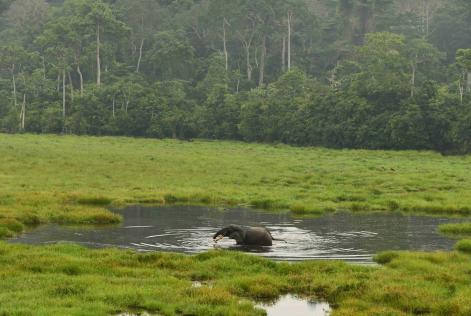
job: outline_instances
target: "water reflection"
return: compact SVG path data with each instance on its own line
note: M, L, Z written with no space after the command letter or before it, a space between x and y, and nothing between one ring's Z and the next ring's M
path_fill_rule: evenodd
M196 253L215 248L233 249L250 252L277 260L336 259L362 263L371 263L373 254L385 250L448 250L452 248L454 241L441 236L436 231L439 224L456 221L451 219L414 216L403 216L399 214L380 214L354 215L347 213L330 214L317 218L293 218L290 213L274 213L241 209L234 209L222 211L205 207L180 206L166 207L152 207L133 206L117 212L124 216L124 224L119 227L99 228L67 227L54 225L42 226L11 241L26 243L53 243L63 241L75 242L93 247L117 247L132 248L142 251L168 251L190 253ZM251 248L236 246L233 240L225 239L215 245L212 240L212 235L220 228L230 224L267 227L275 238L283 239L288 242L275 241L272 247Z
M293 316L327 316L331 314L331 309L328 303L316 302L305 300L295 297L291 295L286 295L278 300L274 303L270 304L259 304L256 306L266 310L268 316L284 316L288 315Z

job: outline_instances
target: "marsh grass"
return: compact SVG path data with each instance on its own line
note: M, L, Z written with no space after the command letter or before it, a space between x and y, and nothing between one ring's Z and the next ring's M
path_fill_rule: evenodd
M400 151L331 150L319 148L298 148L281 145L274 146L233 142L180 141L103 137L12 135L0 134L0 215L17 221L26 226L47 222L70 223L114 223L120 219L106 212L108 206L138 203L159 204L188 203L221 206L239 205L265 209L291 209L299 215L317 214L339 210L366 211L397 211L438 215L471 215L471 178L467 176L471 166L471 157L445 157L432 152ZM16 234L15 230L8 228L7 234Z
M426 313L436 315L468 315L471 310L470 272L471 256L464 253L414 253L390 252L377 255L377 260L383 262L381 267L358 266L334 261L317 261L294 263L277 263L255 256L229 251L212 251L193 256L168 253L142 253L112 249L92 250L69 244L39 246L12 245L0 241L0 314L12 315L21 314L95 315L116 314L127 311L136 313L146 311L151 314L172 315L263 315L263 311L255 308L255 301L273 300L283 294L290 293L313 299L326 300L335 308L333 315L401 315ZM194 280L202 282L200 287L193 287Z
M101 196L79 196L76 201L77 201L78 204L92 205L105 206L109 205L112 203L112 199L107 197Z
M455 249L459 251L465 252L471 254L471 239L466 239L458 241L456 245L455 244Z
M439 226L439 231L444 234L449 235L466 236L470 236L471 238L471 222L466 222L464 223L448 224L444 224Z

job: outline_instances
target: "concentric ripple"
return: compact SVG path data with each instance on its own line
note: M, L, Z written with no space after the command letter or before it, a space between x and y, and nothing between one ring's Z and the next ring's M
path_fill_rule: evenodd
M439 235L436 231L439 224L458 221L443 218L412 216L403 216L399 214L379 214L357 215L346 213L331 214L316 218L295 218L289 213L275 213L241 209L220 210L203 207L185 206L161 207L149 207L134 206L121 210L114 210L124 216L124 223L119 227L86 228L51 225L42 226L10 242L35 243L73 242L92 247L114 247L131 248L140 251L169 251L193 254L216 248L243 251L277 260L290 261L335 259L358 263L372 263L372 256L379 251L388 250L448 250L452 248L453 241ZM275 241L273 247L251 247L237 246L233 240L225 239L216 244L212 240L213 234L221 228L230 224L236 224L248 226L266 226L274 237L285 241Z

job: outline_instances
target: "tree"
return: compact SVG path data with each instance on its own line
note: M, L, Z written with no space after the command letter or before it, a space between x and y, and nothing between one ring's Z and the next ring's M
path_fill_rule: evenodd
M410 63L411 77L410 81L411 85L411 96L413 97L415 92L416 86L416 79L417 75L418 67L425 64L436 66L443 55L434 47L429 43L423 39L413 39L407 43L406 49L409 57Z
M460 69L462 73L462 76L463 86L465 85L466 86L466 90L467 92L471 92L471 49L460 49L457 51L456 58L456 62Z
M166 31L164 32L159 32L155 35L153 47L147 51L144 58L144 62L149 75L151 75L155 78L166 79L186 79L190 78L193 72L194 60L194 50L188 41L188 40L181 31Z
M31 38L35 36L40 30L46 19L48 11L48 3L44 0L15 0L9 7L5 14L7 23L13 30L16 37L23 37L22 39L26 41L31 41Z

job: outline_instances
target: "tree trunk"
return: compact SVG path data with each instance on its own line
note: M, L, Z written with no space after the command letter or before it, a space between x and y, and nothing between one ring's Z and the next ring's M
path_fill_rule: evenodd
M143 52L143 48L145 40L144 35L144 17L142 14L141 19L141 28L142 38L140 42L138 60L136 68L136 73L139 73L140 69L140 66ZM134 44L133 46L135 46Z
M415 63L413 61L411 64L412 73L411 76L411 82L410 80L411 86L411 97L414 97L415 91L415 85L416 71L417 67Z
M16 85L15 70L15 65L13 65L12 68L12 80L13 88L13 92L14 104L16 108L17 106L17 92Z
M430 13L430 1L428 0L423 0L421 1L421 5L422 27L422 32L427 36L429 35L430 23L431 14Z
M63 131L65 130L65 126L66 108L66 76L65 69L63 69L62 72L62 105L63 109L62 113L63 119Z
M68 74L68 78L70 86L70 90L71 100L73 103L74 99L74 90L73 83L70 71L68 71L67 74Z
M79 76L80 84L80 96L83 97L84 87L83 75L80 68L80 64L78 62L77 65L77 72Z
M177 131L175 126L173 126L172 129L172 137L173 139L177 139Z
M467 74L467 92L471 92L471 71L468 71Z
M266 56L266 50L267 52L266 43L266 37L264 36L262 40L261 50L261 54L259 72L259 87L262 87L264 83L265 62Z
M227 72L229 68L228 61L227 41L226 36L226 23L228 24L226 19L224 16L223 21L223 47L225 59L225 68L226 72Z
M138 60L136 68L136 73L139 73L140 69L141 59L142 61L143 48L145 40L146 39L142 38L140 43L139 52Z
M288 12L288 36L287 49L287 53L288 61L287 59L288 67L288 72L291 68L291 35L292 31L291 26L292 16L293 16L292 12Z
M252 78L252 66L250 60L250 51L251 45L255 32L255 25L253 25L252 32L248 38L243 36L239 32L239 37L243 46L245 50L246 58L247 78L250 82Z
M464 87L461 81L461 79L458 84L459 86L458 85L460 100L460 104L463 104L464 91Z
M282 72L284 73L286 70L286 38L287 37L283 36L282 49Z
M112 105L112 117L115 118L115 97L113 94Z
M45 60L44 56L42 56L42 60L43 72L43 80L46 80L46 69Z
M23 94L23 100L21 110L21 116L20 114L21 122L21 130L24 131L25 129L25 121L26 103L26 94Z
M252 66L250 60L250 44L247 43L243 46L245 46L246 56L246 62L247 74L247 78L250 82L252 78Z
M101 84L101 69L100 50L100 25L101 24L97 23L96 34L96 54L97 72L97 86L100 86Z

